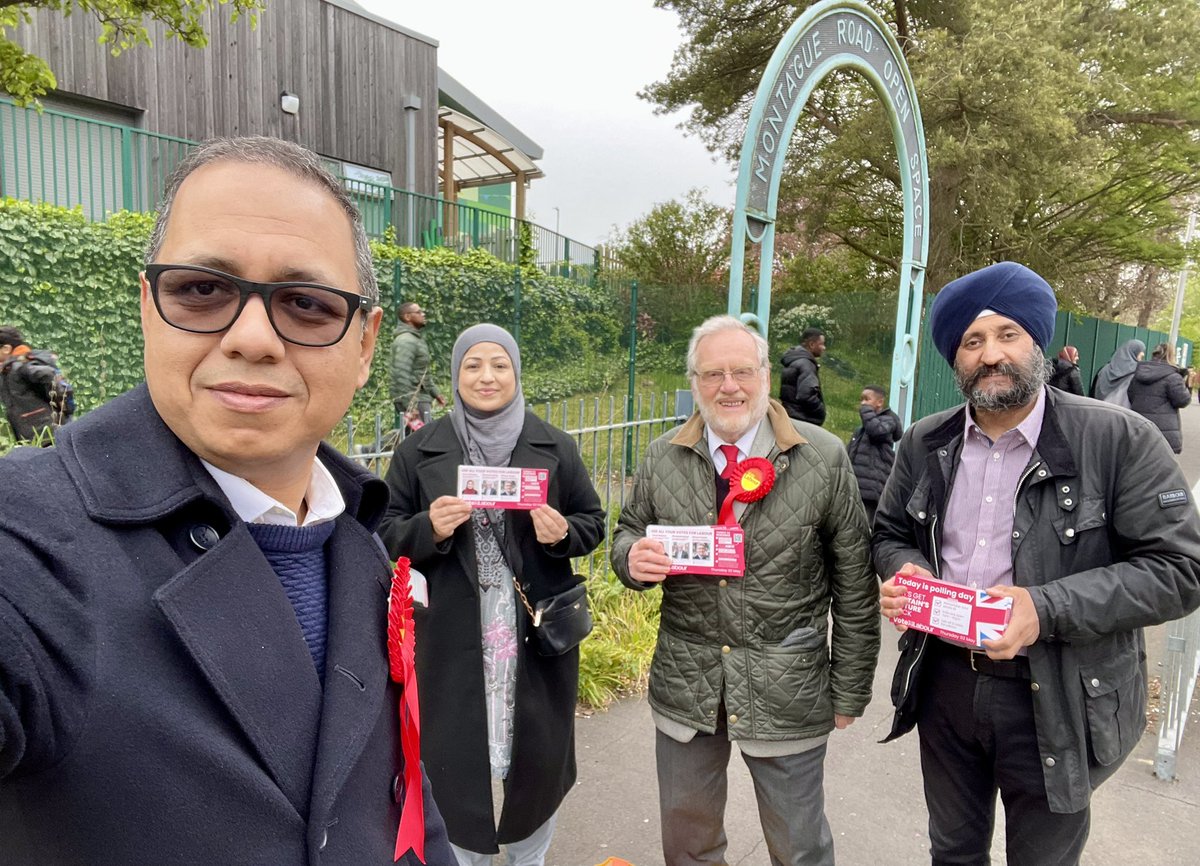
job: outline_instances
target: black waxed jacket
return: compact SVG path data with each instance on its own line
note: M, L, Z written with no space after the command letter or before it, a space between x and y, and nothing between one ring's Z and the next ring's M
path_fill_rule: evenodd
M1200 605L1200 519L1184 478L1158 430L1135 412L1047 388L1045 414L1036 450L1015 491L1012 548L1015 584L1029 590L1041 625L1040 638L1027 648L1034 689L1034 714L1049 806L1056 813L1077 812L1087 806L1091 790L1111 775L1138 742L1145 726L1146 680L1143 627L1179 618ZM965 427L963 406L922 419L906 432L876 517L872 551L877 572L888 577L909 561L939 574L939 548ZM901 656L891 690L896 712L889 740L908 732L918 719L917 686L928 636L910 629L900 639Z

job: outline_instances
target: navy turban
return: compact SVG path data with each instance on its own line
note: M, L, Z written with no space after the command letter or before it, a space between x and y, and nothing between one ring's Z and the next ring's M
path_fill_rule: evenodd
M984 311L1002 315L1018 323L1043 350L1053 340L1057 303L1052 288L1045 280L1029 268L1014 262L1005 261L988 266L952 281L944 286L933 302L929 322L932 339L939 352L952 366L962 338L970 324Z

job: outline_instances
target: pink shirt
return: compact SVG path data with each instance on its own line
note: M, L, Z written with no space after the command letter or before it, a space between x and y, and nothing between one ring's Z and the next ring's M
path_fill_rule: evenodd
M963 445L945 513L942 537L941 579L977 589L1014 585L1011 548L1016 494L1019 482L1035 451L1045 411L1045 388L1038 393L1032 412L1021 422L992 442L978 426L968 410Z

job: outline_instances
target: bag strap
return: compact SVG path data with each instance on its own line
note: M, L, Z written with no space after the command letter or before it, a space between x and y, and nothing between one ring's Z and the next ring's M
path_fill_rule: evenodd
M488 527L497 543L502 557L509 568L514 587L535 628L540 627L541 615L541 610L535 611L529 601L518 580L507 555L504 539L498 531L494 522L489 517Z

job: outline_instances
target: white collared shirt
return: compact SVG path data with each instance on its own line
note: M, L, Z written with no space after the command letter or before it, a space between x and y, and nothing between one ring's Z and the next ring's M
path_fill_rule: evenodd
M319 459L314 457L313 468L304 500L307 505L307 511L303 524L298 522L296 513L243 478L224 471L203 460L201 462L229 500L235 511L244 522L251 523L293 526L310 526L334 520L345 510L345 500L332 476Z
M719 475L724 471L727 461L719 446L726 444L735 444L738 449L739 462L750 456L750 452L755 438L763 421L761 420L755 424L734 443L727 443L706 423L706 434L708 446L715 469Z

